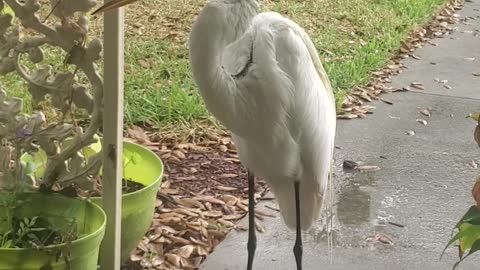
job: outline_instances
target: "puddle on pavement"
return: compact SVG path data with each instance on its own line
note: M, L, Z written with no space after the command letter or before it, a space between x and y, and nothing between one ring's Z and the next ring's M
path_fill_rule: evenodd
M334 209L334 227L333 236L335 240L335 246L348 247L364 247L369 246L365 239L376 232L383 230L378 226L377 209L372 209L371 200L371 195L375 190L376 184L375 172L368 172L364 173L358 172L347 172L340 172L336 177L341 180L338 181L336 200L337 200ZM327 235L324 222L308 232L314 242L325 244L327 241Z
M371 222L371 207L370 203L371 199L370 192L372 192L373 188L376 184L375 173L355 173L353 174L348 174L341 182L346 183L340 189L337 195L336 213L338 222L343 225L348 226L356 225L356 226Z

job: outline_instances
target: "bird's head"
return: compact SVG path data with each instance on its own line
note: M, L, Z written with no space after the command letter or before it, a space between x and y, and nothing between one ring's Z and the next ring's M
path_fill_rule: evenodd
M200 13L197 19L206 21L204 32L209 31L216 32L216 34L221 35L223 40L227 42L227 44L237 40L247 29L255 16L258 14L260 5L260 0L209 0Z

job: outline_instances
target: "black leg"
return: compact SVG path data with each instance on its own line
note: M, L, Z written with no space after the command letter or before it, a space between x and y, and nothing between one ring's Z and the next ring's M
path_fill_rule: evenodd
M255 215L255 179L254 174L248 171L247 175L248 181L248 186L249 206L248 204L249 212L249 231L247 248L248 250L248 261L247 270L252 270L254 257L256 248L256 238Z
M300 183L295 181L294 185L295 193L296 215L296 241L293 249L296 261L297 269L298 270L302 270L302 262L303 248L301 232L301 223L300 204L299 187Z

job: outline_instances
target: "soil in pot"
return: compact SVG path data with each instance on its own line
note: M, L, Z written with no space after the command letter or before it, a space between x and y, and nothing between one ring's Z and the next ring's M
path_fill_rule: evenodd
M64 187L59 188L59 187L53 188L54 192L59 193L66 196L73 197L102 197L102 186L100 177L96 177L93 184L94 188L91 190L82 189L82 188L74 184ZM122 179L122 194L127 194L135 192L145 188L145 185L142 184L129 179Z

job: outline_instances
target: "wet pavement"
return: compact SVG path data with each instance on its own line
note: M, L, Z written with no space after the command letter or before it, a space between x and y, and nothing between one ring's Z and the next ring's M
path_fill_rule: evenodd
M327 239L320 220L310 231L304 233L304 269L353 270L389 269L396 270L427 270L450 269L457 258L457 249L450 248L441 261L439 257L456 222L473 202L470 191L476 177L480 172L469 165L470 160L480 161L480 151L473 139L474 122L464 117L471 112L478 111L480 104L480 78L471 74L480 71L480 33L476 32L480 27L480 0L468 2L460 13L461 17L471 16L477 20L470 20L471 25L459 24L458 29L451 37L435 40L438 46L427 45L415 52L422 60L405 60L409 69L393 79L393 87L404 87L415 81L425 84L427 90L392 94L384 96L395 105L377 102L375 112L366 119L338 122L336 144L342 148L336 150L336 191L334 247L334 260L331 265L328 259ZM296 268L292 250L296 235L287 229L281 218L266 218L264 224L266 232L257 234L258 244L254 269L292 270ZM247 232L231 232L203 265L203 270L227 270L246 269L247 253L246 248ZM344 172L340 166L345 159L363 162L381 167L379 171L362 173ZM366 239L382 232L393 240L394 245L371 244ZM459 269L478 269L479 255L474 255L462 264ZM419 108L431 108L431 119L418 112ZM447 80L452 89L445 88L434 79ZM271 212L265 205L274 202L259 203L258 209ZM427 120L427 126L417 122L418 117ZM416 135L408 136L406 131L414 131ZM390 225L388 221L404 226Z

